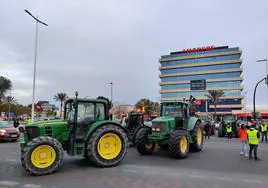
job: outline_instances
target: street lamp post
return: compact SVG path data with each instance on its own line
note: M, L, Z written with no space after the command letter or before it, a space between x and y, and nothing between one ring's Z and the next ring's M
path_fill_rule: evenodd
M246 96L247 92L244 92L244 108L245 120L247 123L247 108L246 110L247 106L246 101Z
M267 56L266 59L262 59L255 61L258 62L266 62L266 75L264 76L267 76L268 74L268 65ZM268 107L268 86L267 88L267 109ZM268 80L266 80L266 85L267 83L268 85L267 81L268 83Z
M253 101L253 119L256 120L256 114L255 101L256 91L258 86L262 81L266 80L266 77L264 78L257 83L254 90Z
M35 90L36 74L36 66L37 54L37 50L38 34L38 24L41 23L43 25L48 26L47 24L43 22L38 19L38 16L36 17L31 14L28 10L25 10L25 12L33 18L36 22L36 29L35 44L35 48L34 65L34 69L33 80L33 84L32 101L32 106L31 119L33 124L34 118L34 111L35 95Z
M112 113L113 107L113 82L110 82L110 86L111 86L110 90L111 94L110 92L111 97L110 95L111 99L111 108L110 111L111 109L110 115L110 119L113 120L113 111Z

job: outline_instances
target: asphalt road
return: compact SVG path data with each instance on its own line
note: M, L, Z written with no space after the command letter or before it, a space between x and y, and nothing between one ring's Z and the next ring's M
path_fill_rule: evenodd
M157 150L152 156L140 156L134 148L130 148L124 161L117 167L102 169L91 166L84 158L72 157L65 155L64 163L60 171L54 174L46 176L36 177L29 176L22 168L20 162L20 155L18 143L0 143L0 188L20 187L29 188L63 188L70 187L81 188L85 187L110 188L114 187L119 188L160 188L164 187L171 188L257 188L268 188L268 144L260 144L259 149L259 157L263 160L259 161L251 161L239 155L240 146L238 140L234 140L229 143L225 142L225 139L213 137L211 140L205 142L204 151L197 153L190 153L187 159L181 160L172 159L166 151Z

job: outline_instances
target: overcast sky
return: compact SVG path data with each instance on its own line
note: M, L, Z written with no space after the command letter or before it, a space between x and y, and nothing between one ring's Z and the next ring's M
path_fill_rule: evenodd
M264 0L201 0L184 1L178 0L101 0L97 1L83 0L38 0L26 0L22 1L8 0L0 0L0 75L6 76L12 80L14 86L12 92L19 102L25 104L31 103L34 52L35 26L34 20L23 11L27 9L47 23L48 27L40 25L38 43L36 100L49 100L53 103L53 96L58 92L65 92L70 96L74 95L75 90L79 91L80 96L95 97L99 95L110 96L110 82L114 82L114 99L126 103L134 103L139 99L144 97L156 100L160 99L159 88L159 66L158 59L171 51L178 51L182 49L213 45L217 46L228 45L232 47L240 47L243 52L244 81L243 85L248 97L248 106L252 103L254 84L265 76L265 63L256 63L255 60L268 57L268 1ZM268 88L263 84L258 88L257 103L262 108L268 105Z

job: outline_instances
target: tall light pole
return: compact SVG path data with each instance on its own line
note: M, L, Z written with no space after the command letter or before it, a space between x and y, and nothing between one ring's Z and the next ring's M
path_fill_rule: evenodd
M244 92L244 108L245 120L247 123L247 108L246 110L247 106L246 101L246 96L247 92Z
M256 61L257 62L266 62L266 75L264 76L267 76L268 74L268 65L267 56L265 59L261 59ZM267 102L267 111L268 109L268 86L267 89L267 100L266 98ZM268 80L266 80L266 85L268 81Z
M111 104L110 115L110 119L113 120L113 82L110 82L110 88L111 94L110 92L111 97L110 95L111 99Z
M35 96L35 90L36 74L36 66L37 54L37 50L38 34L38 24L41 23L43 25L48 26L47 24L43 22L38 19L38 16L36 17L31 14L28 10L24 10L27 14L31 16L36 22L36 29L35 44L35 48L34 65L34 69L33 80L33 84L32 101L32 106L31 119L33 124L34 118L34 112Z
M110 95L111 99L111 104L113 101L113 82L110 82L111 89L110 87L111 91Z

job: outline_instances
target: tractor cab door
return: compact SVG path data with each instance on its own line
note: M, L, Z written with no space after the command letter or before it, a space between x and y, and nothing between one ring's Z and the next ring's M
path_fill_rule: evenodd
M72 146L71 147L73 151L73 155L84 155L85 147L85 142L89 127L94 123L97 121L100 121L105 120L105 106L103 103L87 102L78 102L77 109L77 120L74 127L72 131L71 142Z
M189 110L188 106L185 104L183 104L182 107L183 121L183 127L186 128L188 127L189 113L190 113Z

